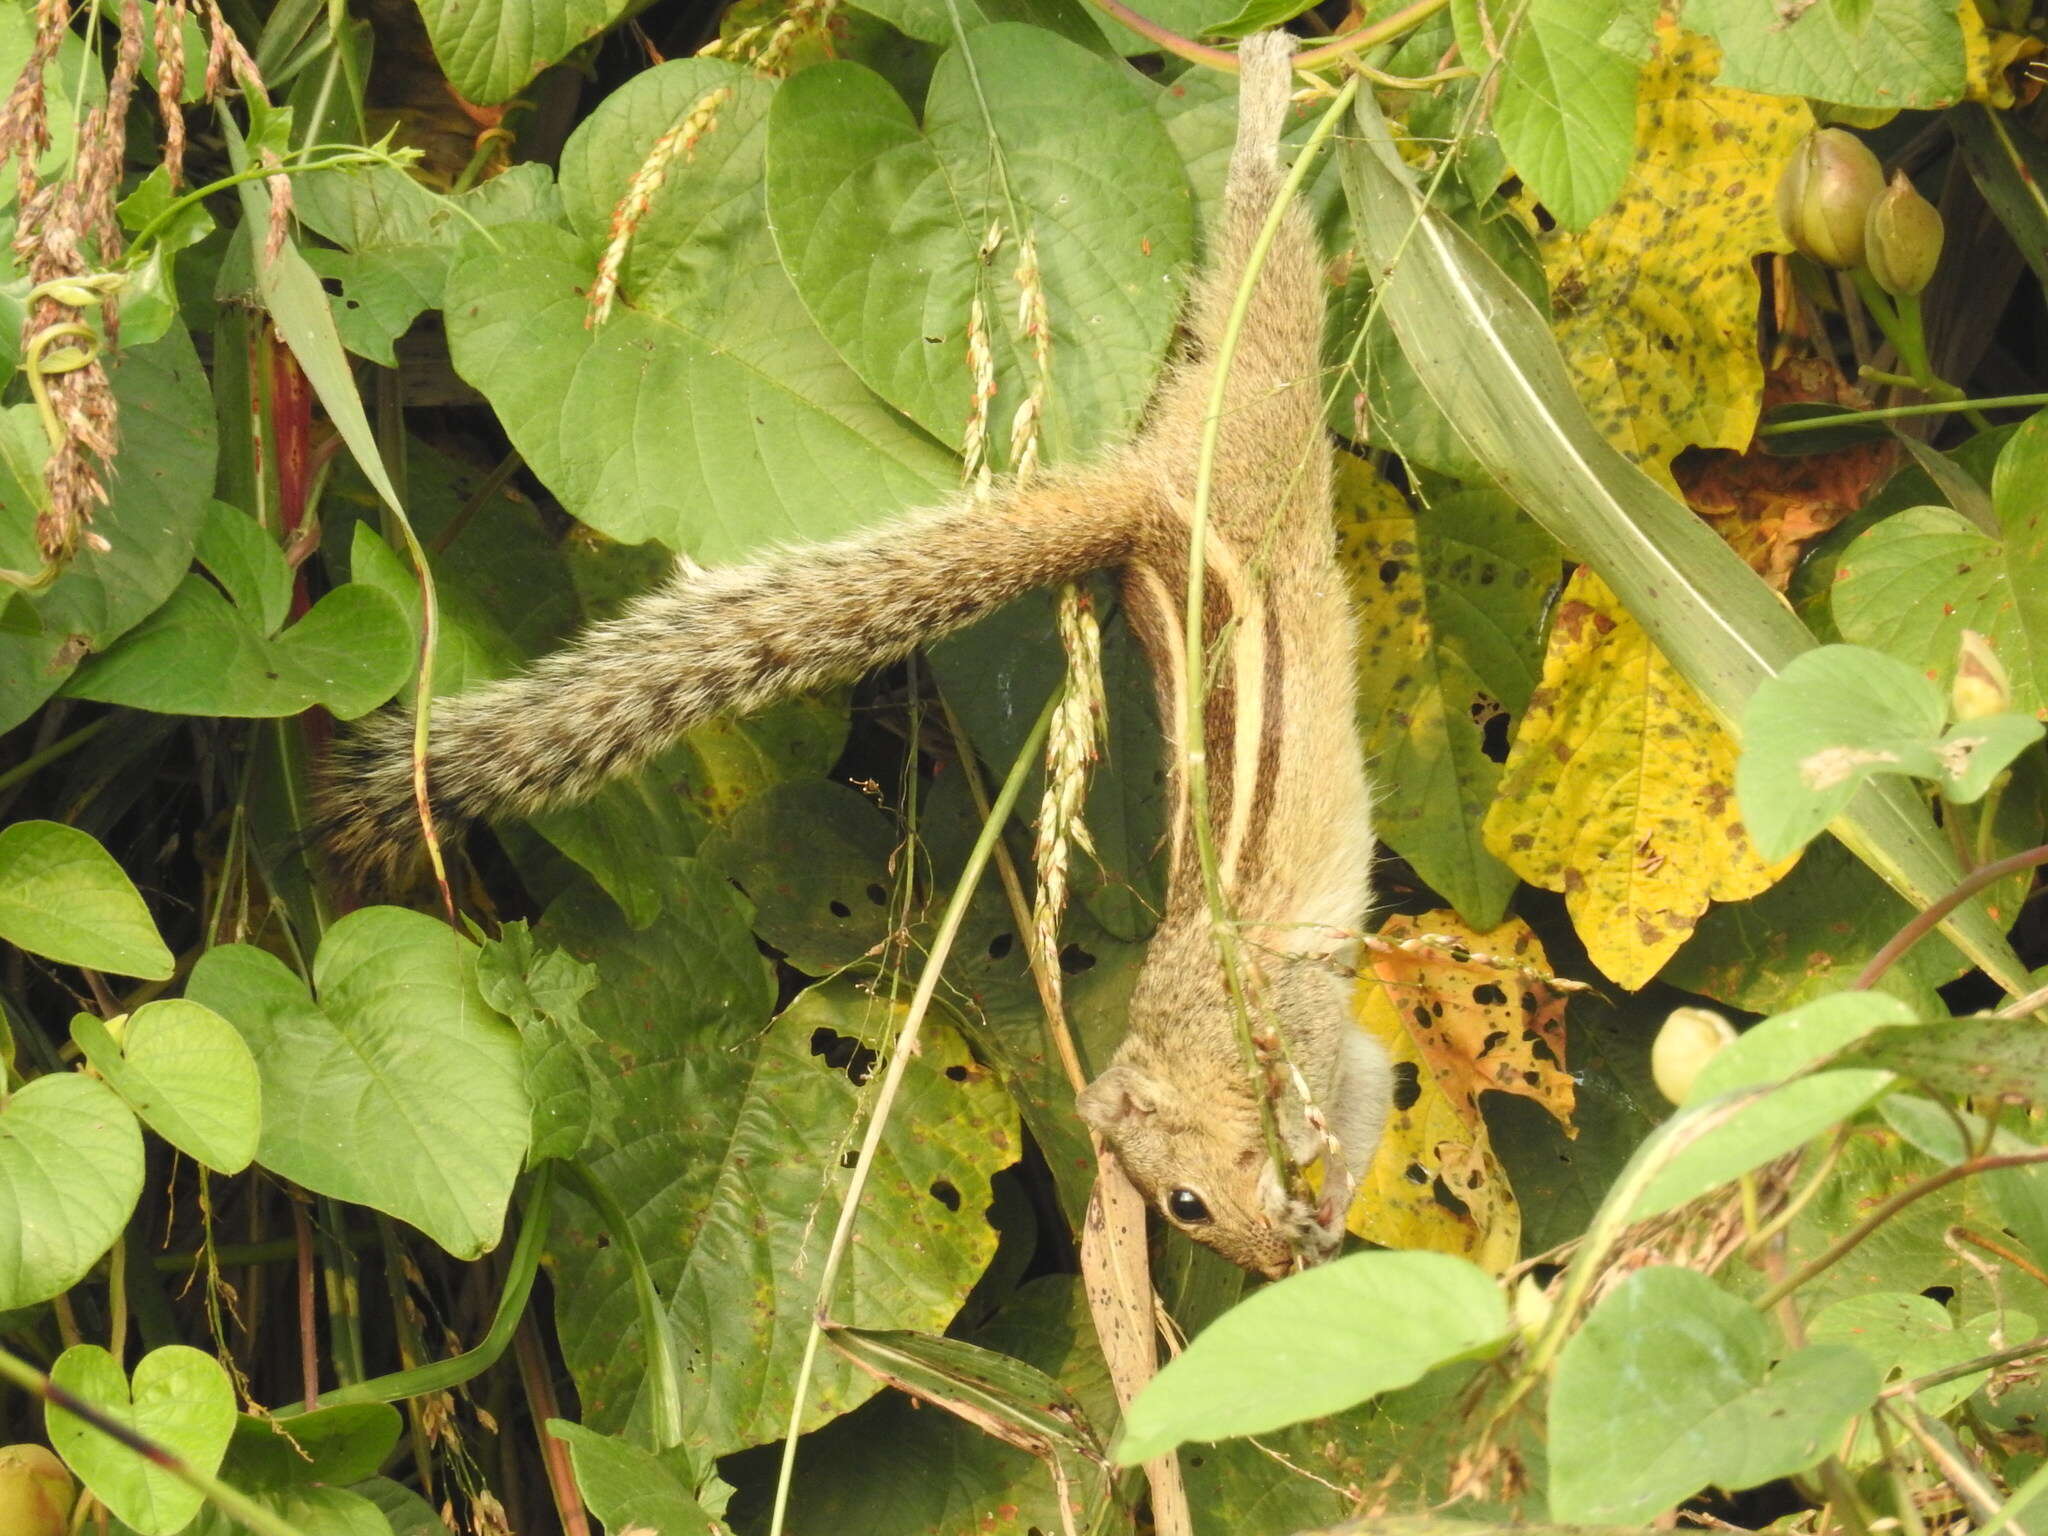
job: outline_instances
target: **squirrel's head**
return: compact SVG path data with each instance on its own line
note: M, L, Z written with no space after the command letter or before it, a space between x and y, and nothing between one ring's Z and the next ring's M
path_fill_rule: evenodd
M1081 1117L1109 1143L1123 1169L1147 1200L1173 1225L1239 1266L1272 1279L1334 1255L1341 1242L1349 1176L1341 1166L1327 1171L1323 1200L1291 1199L1269 1153L1261 1112L1261 1088L1249 1079L1238 1051L1232 1007L1211 953L1187 952L1156 939L1130 1003L1131 1028L1111 1064L1079 1096ZM1327 1082L1330 1044L1348 1024L1339 988L1312 986L1273 988L1274 1009L1291 1052L1321 1054L1321 1063L1301 1062L1319 1092ZM1305 1163L1320 1153L1320 1139L1308 1129L1299 1096L1290 1089L1276 1106L1279 1129L1289 1155Z

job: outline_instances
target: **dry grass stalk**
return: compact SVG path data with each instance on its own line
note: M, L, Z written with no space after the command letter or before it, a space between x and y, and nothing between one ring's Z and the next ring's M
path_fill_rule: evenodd
M1082 814L1090 778L1100 753L1107 702L1101 671L1101 636L1092 603L1076 583L1062 586L1057 600L1057 626L1067 664L1067 687L1048 732L1045 788L1038 820L1034 856L1037 877L1033 936L1055 988L1058 984L1058 930L1070 890L1070 854L1074 846L1096 856ZM1020 242L1014 276L1018 287L1017 324L1033 360L1033 382L1012 419L1010 457L1018 480L1029 479L1040 463L1045 407L1051 380L1051 322L1034 233L1026 231Z
M29 58L0 109L0 162L15 160L20 213L13 248L32 285L22 333L22 354L50 444L35 535L49 577L68 562L80 546L107 547L89 528L95 512L108 501L107 467L118 449L118 409L86 311L98 309L109 345L119 342L117 265L125 249L115 203L125 163L127 117L139 75L145 24L140 0L121 0L113 68L103 101L79 121L72 167L63 180L44 186L38 163L51 144L45 74L68 35L73 14L68 0L38 0ZM188 0L157 0L154 37L160 61L157 93L165 124L165 163L174 185L181 179L186 134L178 99L184 90L182 26ZM213 0L201 0L210 34L207 91L217 94L224 69L234 68L249 88L261 89L260 75ZM272 200L271 254L281 246L290 207L289 183L282 175L270 177Z
M716 38L698 50L698 57L728 57L738 64L751 62L756 72L764 77L785 74L793 48L808 34L825 35L840 0L796 0L782 18L771 27L767 23L748 26L727 37Z
M165 134L163 161L171 188L176 189L182 184L186 129L181 100L185 84L185 61L183 43L183 24L186 17L186 0L157 0L154 39L158 62L156 96Z
M657 139L613 210L609 238L590 293L586 329L601 326L608 318L615 303L625 261L633 239L678 156L686 164L693 161L696 145L717 126L719 112L734 94L730 87L718 87L703 94L680 119Z
M963 482L978 491L987 491L993 474L988 460L988 444L990 407L997 391L997 382L985 311L978 294L971 302L967 338L967 357L972 387L968 417L963 438Z
M118 446L117 407L85 311L100 307L109 341L118 340L118 315L112 286L89 279L118 261L123 245L114 200L124 161L126 116L138 73L143 37L143 18L138 0L123 0L114 68L104 100L79 123L74 168L67 180L40 185L35 161L48 148L47 100L41 76L69 29L68 8L60 3L39 5L30 62L0 113L0 153L18 158L18 183L25 191L13 247L32 284L32 300L24 320L22 352L52 449L44 467L45 504L39 510L35 534L42 558L52 570L69 561L88 532L95 511L107 503L106 468Z

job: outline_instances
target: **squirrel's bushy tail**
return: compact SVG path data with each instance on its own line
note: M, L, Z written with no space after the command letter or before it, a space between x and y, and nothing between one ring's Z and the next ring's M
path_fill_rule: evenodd
M523 675L433 703L427 756L429 792L438 830L445 835L479 816L528 813L588 796L606 780L642 767L683 732L720 716L749 712L785 696L843 681L986 615L1024 592L1127 561L1143 534L1146 494L1140 475L1115 467L1044 475L1025 489L1009 488L920 511L840 541L778 553L757 563L709 571L687 568ZM393 711L361 726L334 746L320 775L318 812L324 841L352 879L391 880L423 845L413 786L413 719Z

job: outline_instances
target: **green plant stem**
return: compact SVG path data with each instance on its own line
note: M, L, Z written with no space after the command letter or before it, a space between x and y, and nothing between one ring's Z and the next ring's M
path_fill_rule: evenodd
M642 1249L628 1216L609 1189L575 1161L564 1161L560 1166L578 1195L593 1207L623 1251L631 1276L648 1365L648 1374L652 1395L652 1432L658 1450L680 1443L683 1432L679 1371L667 1316L651 1278Z
M1412 3L1382 20L1341 35L1327 43L1299 53L1294 60L1296 69L1314 69L1403 34L1446 5L1449 0L1416 0ZM1236 73L1239 65L1233 51L1196 42L1129 8L1118 0L1093 0L1099 9L1131 31L1156 44L1163 52L1226 73ZM1400 82L1405 85L1426 82Z
M126 1363L125 1347L129 1326L129 1311L127 1293L127 1269L126 1232L116 1238L108 1256L109 1328L109 1353L119 1362Z
M1930 401L1907 405L1829 415L1768 424L1757 428L1758 437L1775 437L1836 427L1961 412L2048 407L2048 392L1997 397Z
M1996 1536L2008 1528L2025 1536L2024 1529L2017 1524L2015 1515L2048 1490L2048 1460L2036 1468L1976 1530L1971 1536Z
M91 740L111 725L116 716L110 713L79 728L45 748L0 773L0 791L6 791Z
M140 265L140 254L155 237L187 208L215 194L241 184L281 175L291 176L327 170L366 166L389 166L402 171L408 168L412 158L359 147L337 153L327 160L284 159L276 166L250 165L174 199L136 234L128 246L127 265ZM301 156L315 153L310 145L300 151Z
M1913 1403L1887 1402L1878 1411L1892 1413L1904 1429L1917 1440L1929 1458L1979 1521L1990 1521L2000 1511L1994 1491L1967 1456L1948 1434L1946 1428ZM2015 1525L2014 1529L2024 1536L2024 1529Z
M1896 310L1901 358L1917 387L1926 391L1944 383L1933 375L1926 344L1921 304L1918 295L1901 295L1896 297ZM1952 390L1954 386L1943 386Z
M240 1523L256 1536L305 1536L300 1530L244 1494L187 1462L184 1458L54 1383L51 1379L11 1353L0 1348L0 1378L50 1406L70 1414L196 1490L232 1520Z
M1996 777L1980 803L1977 813L1978 821L1974 856L1971 867L1989 862L1996 839L1996 825L1998 813L2007 788L2011 781L2011 771L2006 771Z
M1827 1249L1756 1298L1754 1304L1758 1311L1767 1311L1840 1261L1904 1208L1954 1182L1972 1175L2048 1163L2048 1148L2025 1153L1974 1158L1942 1170L1886 1199Z
M1852 984L1852 990L1870 989L1902 955L1972 896L2011 875L2048 863L2048 845L2041 845L1981 866L1967 874L1955 887L1925 910L1915 915L1873 956Z
M792 1388L790 1416L780 1462L769 1530L771 1536L783 1536L805 1404L836 1278L848 1247L863 1191L876 1159L887 1118L911 1058L916 1054L921 1024L931 1005L943 969L994 848L1039 755L1065 685L1051 692L1018 752L965 861L955 887L937 927L880 1085L874 1094L860 1148L842 1200L838 1220L818 1277L818 1300Z
M1360 84L1356 76L1347 81L1297 156L1252 244L1213 361L1213 375L1198 450L1189 532L1189 568L1184 623L1184 678L1179 726L1189 822L1195 843L1211 929L1231 997L1239 1048L1248 1077L1256 1083L1261 1074L1244 983L1245 973L1234 920L1221 885L1220 869L1209 812L1208 781L1203 717L1207 705L1204 589L1205 547L1228 378L1258 280L1281 224L1317 156L1356 97ZM1270 1095L1260 1096L1262 1126L1271 1166L1291 1188L1300 1178L1284 1151Z
M543 1163L535 1172L523 1203L522 1221L490 1330L474 1348L446 1359L348 1385L322 1395L322 1405L396 1401L461 1385L495 1364L510 1343L529 1299L550 1223L554 1163ZM302 1407L280 1407L271 1416L280 1419L294 1418L306 1410Z

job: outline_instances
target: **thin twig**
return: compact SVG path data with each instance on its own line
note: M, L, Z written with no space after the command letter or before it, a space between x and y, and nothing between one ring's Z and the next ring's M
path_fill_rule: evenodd
M769 1536L783 1536L806 1399L836 1278L850 1243L862 1193L876 1161L888 1116L910 1061L917 1051L920 1028L977 886L1044 741L1060 694L1056 691L1047 700L1008 773L962 869L959 880L938 925L880 1085L871 1104L862 1143L841 1204L838 1220L820 1271L817 1302L793 1385L790 1416L779 1467Z
M1756 1299L1754 1305L1763 1312L1841 1260L1902 1209L1952 1183L1971 1175L2048 1163L2048 1149L2038 1149L2031 1152L1973 1159L1943 1170L1888 1198L1829 1248Z

